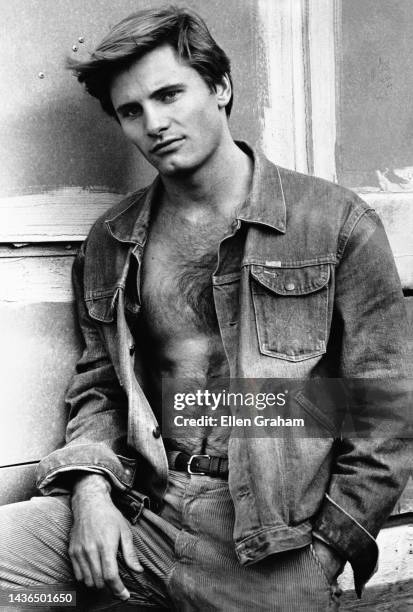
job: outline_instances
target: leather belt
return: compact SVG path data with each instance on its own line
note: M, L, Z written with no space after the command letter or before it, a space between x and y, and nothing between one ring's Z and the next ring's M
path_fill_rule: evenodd
M179 452L170 463L170 468L179 471L185 471L192 475L206 475L212 477L218 477L224 479L228 478L228 459L225 457L221 457L202 454L189 455L189 453Z

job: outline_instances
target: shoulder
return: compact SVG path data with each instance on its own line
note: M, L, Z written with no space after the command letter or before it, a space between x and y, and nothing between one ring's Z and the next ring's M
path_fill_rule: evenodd
M312 207L316 207L322 209L327 208L330 213L334 210L348 210L356 208L364 211L370 209L369 205L362 200L354 191L327 180L318 177L312 176L277 166L282 184L286 204L291 206Z
M302 231L313 231L318 235L325 233L333 238L335 236L341 237L350 233L362 217L374 214L373 209L354 191L327 180L278 167L280 179L282 185L287 217L287 225L300 227Z

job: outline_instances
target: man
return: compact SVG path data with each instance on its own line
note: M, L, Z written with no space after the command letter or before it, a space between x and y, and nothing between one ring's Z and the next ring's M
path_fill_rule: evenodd
M226 379L282 379L359 378L395 380L384 400L391 418L403 401L403 386L396 383L403 376L404 309L398 277L378 216L353 194L337 186L276 167L246 145L233 142L227 122L233 100L229 60L212 38L201 18L182 9L168 8L138 12L114 27L87 62L73 64L79 79L159 173L153 185L129 196L95 223L75 262L73 276L85 349L66 397L70 410L66 445L40 463L38 485L46 496L2 509L1 587L81 582L90 587L110 589L113 604L124 599L137 609L218 610L326 610L339 606L336 578L347 560L353 565L357 593L374 571L377 559L375 537L405 484L403 442L387 435L335 439L232 435L229 427L199 427L189 436L161 437L162 379L207 381ZM328 422L335 423L336 409L326 394L321 405L310 405ZM15 551L26 550L30 560L22 562Z

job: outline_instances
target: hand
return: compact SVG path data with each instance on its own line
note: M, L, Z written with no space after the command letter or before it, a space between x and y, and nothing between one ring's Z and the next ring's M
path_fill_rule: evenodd
M326 544L322 541L314 537L312 543L314 551L320 562L330 584L337 578L344 568L345 562L334 549Z
M116 556L120 545L127 566L135 572L142 572L143 569L136 556L133 546L132 534L128 522L114 505L110 496L110 486L104 476L89 474L80 478L75 485L72 500L72 508L74 521L70 538L69 553L72 563L75 576L78 581L83 581L89 587L103 588L106 584L116 597L126 601L131 595L120 578Z

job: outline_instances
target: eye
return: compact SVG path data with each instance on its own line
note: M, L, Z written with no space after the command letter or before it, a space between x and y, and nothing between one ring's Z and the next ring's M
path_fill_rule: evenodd
M137 117L141 115L142 111L141 107L138 105L132 104L134 105L129 105L125 108L122 110L121 114L122 118L133 118Z
M177 89L174 89L163 93L161 97L162 101L166 102L166 103L175 101L181 90Z

